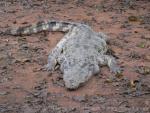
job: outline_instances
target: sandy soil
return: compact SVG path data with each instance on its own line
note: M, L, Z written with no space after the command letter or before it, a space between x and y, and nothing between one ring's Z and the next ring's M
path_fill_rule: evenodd
M109 71L107 67L103 67L100 74L91 78L84 86L74 91L68 91L64 86L64 82L60 76L61 72L57 71L51 75L47 72L40 69L46 64L49 51L54 47L64 34L58 32L52 33L40 33L22 37L20 36L4 36L0 35L0 113L149 113L150 111L150 6L150 0L73 0L0 0L0 32L8 28L8 27L23 26L43 20L51 19L80 22L89 24L95 31L99 31L107 33L110 37L109 38L110 42L109 46L116 57L119 64L124 70L121 76L114 77Z

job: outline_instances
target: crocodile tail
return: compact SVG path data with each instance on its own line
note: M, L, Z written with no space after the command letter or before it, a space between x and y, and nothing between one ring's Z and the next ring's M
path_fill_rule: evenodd
M57 31L66 32L70 30L72 28L78 24L76 23L71 22L57 21L41 21L37 23L36 24L23 27L20 27L6 30L5 33L5 34L10 35L16 35L14 36L21 35L28 35L41 32L42 31Z

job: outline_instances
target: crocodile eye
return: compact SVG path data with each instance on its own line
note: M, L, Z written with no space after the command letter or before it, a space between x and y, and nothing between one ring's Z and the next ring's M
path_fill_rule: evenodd
M101 49L98 49L99 54L101 51Z
M61 52L62 54L64 50L62 48Z

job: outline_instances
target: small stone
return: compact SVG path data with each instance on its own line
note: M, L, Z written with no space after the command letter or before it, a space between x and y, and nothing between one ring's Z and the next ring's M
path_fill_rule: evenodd
M150 55L145 55L144 58L145 60L150 61Z
M0 94L0 96L7 95L10 93L6 91L1 91Z
M75 101L81 102L85 102L87 100L86 96L75 96L71 98Z
M105 80L105 83L111 83L115 81L116 80L115 76L110 76L109 78Z

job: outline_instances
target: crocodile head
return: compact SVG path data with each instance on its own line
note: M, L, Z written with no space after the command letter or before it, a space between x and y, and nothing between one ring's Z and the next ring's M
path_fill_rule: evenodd
M66 70L64 70L64 77L63 77L65 84L66 88L71 89L76 89L80 86L83 85L84 82L88 81L89 78L94 74L98 72L99 72L99 68L98 65L96 66L93 64L82 63L84 64L80 65L82 64L77 64L71 67Z

